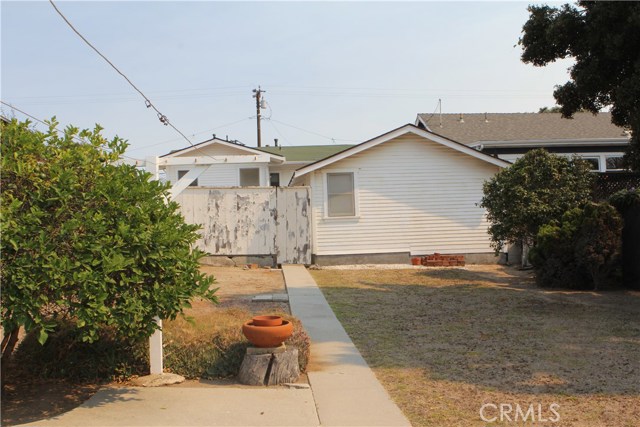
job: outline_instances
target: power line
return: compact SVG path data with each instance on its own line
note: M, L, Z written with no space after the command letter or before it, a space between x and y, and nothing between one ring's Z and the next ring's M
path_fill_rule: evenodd
M347 139L335 138L328 136L309 130L305 129L289 124L283 122L272 118L264 120L268 120L279 123L285 126L286 126L305 132L333 141L357 142L361 141Z
M247 117L236 121L225 124L209 129L201 131L196 132L190 136L194 137L199 134L210 132L221 128L228 127L232 126L241 122L255 118L255 116L250 116L252 117ZM131 151L148 148L173 142L181 138L172 138L174 139L167 140L162 142L151 144L144 146L132 148Z
M13 105L0 100L0 103L42 124L46 126L50 126L50 124L22 110L18 108ZM121 155L121 157L136 161L142 161L141 159L137 159L126 155ZM86 143L76 136L73 136L73 139L82 144ZM52 128L60 134L64 134L64 132L56 127ZM104 145L100 145L99 147L108 150L112 150L111 148Z
M162 114L142 91L122 72L104 55L85 38L71 23L54 4L53 0L49 0L50 3L55 10L60 16L75 33L92 49L101 57L119 74L144 98L146 107L155 110L161 123L174 129L178 133L193 147L193 143L181 131L170 122L166 115Z

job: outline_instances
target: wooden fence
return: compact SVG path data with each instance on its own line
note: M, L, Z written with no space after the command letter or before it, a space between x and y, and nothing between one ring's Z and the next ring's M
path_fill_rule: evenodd
M201 250L212 255L245 256L275 256L276 263L311 264L310 188L306 187L263 187L219 188L199 187L185 189L175 200L180 204L182 213L188 223L201 225L201 237L196 244Z

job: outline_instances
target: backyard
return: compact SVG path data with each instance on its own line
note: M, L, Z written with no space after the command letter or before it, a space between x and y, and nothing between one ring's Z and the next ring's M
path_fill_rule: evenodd
M549 291L535 287L530 273L500 266L470 266L465 268L384 270L364 269L324 269L311 272L347 332L394 400L414 425L487 425L480 417L480 408L486 404L485 417L491 419L500 415L497 408L502 404L509 404L513 409L509 416L513 418L517 404L525 413L532 404L537 417L539 413L549 426L554 414L549 408L556 403L561 426L633 426L640 417L640 320L640 293L627 291L603 292Z

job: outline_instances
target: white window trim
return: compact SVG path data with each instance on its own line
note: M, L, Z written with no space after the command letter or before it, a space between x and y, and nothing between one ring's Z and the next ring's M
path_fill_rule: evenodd
M324 200L323 219L332 221L341 220L358 219L360 218L359 201L359 182L358 171L354 169L332 169L322 173ZM335 173L352 173L354 178L354 207L355 215L351 216L334 216L336 217L329 216L328 205L328 174L333 174Z

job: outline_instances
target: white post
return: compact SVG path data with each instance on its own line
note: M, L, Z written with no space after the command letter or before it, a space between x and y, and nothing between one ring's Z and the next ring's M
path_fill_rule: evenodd
M150 374L163 374L163 343L162 330L158 328L154 333L149 339ZM162 328L162 320L157 316L153 318L160 328Z
M163 346L162 325L162 321L157 315L154 320L160 329L157 329L149 339L149 348L150 370L151 374L163 374ZM159 179L159 166L158 157L154 156L146 157L145 169L152 174L154 180Z

